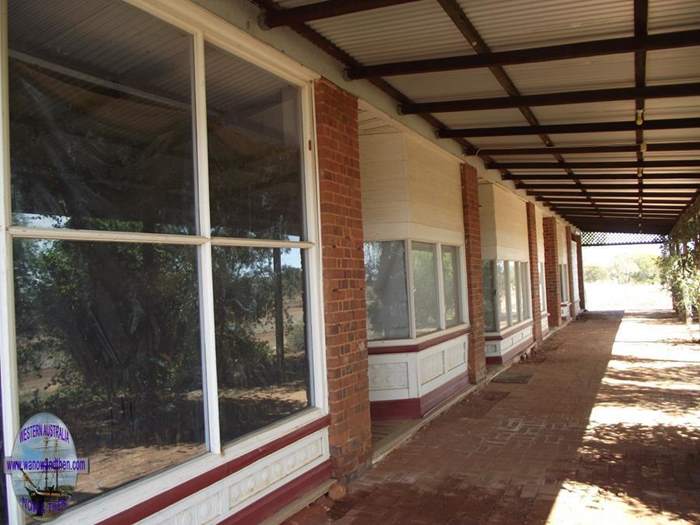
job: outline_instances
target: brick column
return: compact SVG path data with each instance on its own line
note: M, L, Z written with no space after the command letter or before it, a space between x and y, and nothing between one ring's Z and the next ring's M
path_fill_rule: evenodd
M542 313L540 307L540 294L539 271L538 273L539 264L537 240L537 232L536 215L534 203L528 202L526 206L528 238L530 272L532 307L533 333L535 342L539 344L542 340L542 328L541 319Z
M575 269L572 266L572 234L570 226L565 226L565 231L566 261L568 273L569 300L570 304L569 308L570 314L568 319L573 320L575 317L574 295L573 284L573 277Z
M467 164L462 164L461 170L462 195L465 241L466 266L468 279L468 288L467 292L470 326L468 357L468 372L470 382L476 384L484 378L486 371L484 332L485 331L483 285L478 190L478 182L476 169Z
M326 80L322 79L315 82L315 105L318 157L326 351L330 416L330 448L334 477L347 481L369 464L371 457L371 426L369 406L368 366L361 188L359 163L358 114L357 99Z
M578 281L579 294L580 302L580 306L581 310L585 310L585 288L583 268L582 257L582 253L581 236L580 234L576 236L577 263Z
M556 219L553 217L545 217L543 220L543 227L545 254L545 274L547 298L547 304L549 315L549 325L550 329L561 325L561 288L559 272L559 260L558 243L556 227Z

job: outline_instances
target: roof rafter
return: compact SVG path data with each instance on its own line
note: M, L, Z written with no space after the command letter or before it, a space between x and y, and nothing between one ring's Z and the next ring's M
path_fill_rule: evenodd
M679 142L675 143L654 143L643 146L638 144L632 145L609 145L587 146L561 146L552 148L544 147L508 148L481 148L478 153L491 156L508 155L533 155L550 154L554 152L562 154L584 154L638 152L644 148L649 152L670 151L689 151L700 150L700 142Z
M495 169L560 169L564 168L577 169L603 169L660 168L691 167L700 167L700 159L684 159L680 160L630 161L597 161L567 162L564 164L541 162L492 162L487 165L488 168Z
M347 68L346 75L349 79L356 79L458 70L541 62L633 52L640 50L655 50L679 48L700 45L700 30L692 30L649 35L644 38L628 37L533 48L474 55L407 61Z
M282 26L289 26L315 20L333 17L364 11L413 2L418 0L355 0L351 1L343 0L326 0L321 2L285 9L268 10L263 13L260 19L260 25L265 29L269 29Z
M543 133L550 134L591 133L600 132L634 131L640 128L646 130L673 129L700 128L700 118L681 118L677 119L666 119L646 120L641 125L633 121L559 124L535 126L515 126L480 128L448 129L442 129L438 131L438 136L442 138L469 137L482 137L528 135L534 135Z
M550 180L554 181L561 180L571 180L572 176L565 174L514 174L510 173L502 176L504 180L520 180L524 181L533 180ZM638 180L639 174L613 174L607 173L605 174L577 174L576 178L580 180L603 180L607 179L618 180ZM682 173L671 173L645 174L645 179L650 180L700 179L700 173Z
M516 108L522 106L545 106L617 101L683 97L700 95L700 83L686 83L684 84L675 84L592 90L561 92L505 97L494 97L475 99L467 99L403 104L399 106L399 111L404 114L413 114L437 112L456 112L511 108Z

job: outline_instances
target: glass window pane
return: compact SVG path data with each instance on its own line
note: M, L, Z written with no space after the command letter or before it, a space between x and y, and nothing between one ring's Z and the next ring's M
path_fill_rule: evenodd
M531 319L531 293L530 286L529 263L522 262L520 263L521 273L522 307L523 320Z
M103 0L10 0L9 5L9 88L13 224L26 226L169 233L195 233L195 181L193 151L193 115L191 98L192 36L126 3Z
M219 410L222 442L227 442L307 408L311 404L306 325L305 275L302 251L298 249L213 247L214 306L215 310Z
M51 412L68 424L80 455L90 459L90 474L80 474L73 501L85 500L205 452L205 438L200 345L196 247L184 246L33 240L14 241L15 296L20 414L22 422L38 412Z
M407 284L405 266L405 243L401 241L366 242L364 246L368 325L367 329L369 340L397 339L410 337L407 291Z
M460 295L460 278L459 249L455 246L446 246L442 245L442 265L444 288L445 312L445 321L447 327L455 326L461 322Z
M545 278L544 263L540 263L539 266L540 295L540 302L541 312L543 313L547 311L546 300L546 283Z
M496 277L497 299L498 306L499 328L507 327L509 322L508 317L508 313L506 293L506 285L507 281L506 276L506 268L505 261L498 260L496 263Z
M211 224L213 235L250 238L301 239L303 235L303 207L300 102L300 89L267 72L211 45L205 45L208 146L210 186Z
M495 305L496 299L496 288L494 285L494 261L490 261L483 261L483 282L484 304L485 327L486 331L496 331L496 309Z
M416 337L438 330L440 326L437 275L437 265L435 249L435 245L426 243L412 242L412 261L413 267L415 320L416 324Z
M518 273L516 269L516 263L513 261L507 261L508 277L508 293L510 314L509 316L511 325L517 323L519 319L518 285Z

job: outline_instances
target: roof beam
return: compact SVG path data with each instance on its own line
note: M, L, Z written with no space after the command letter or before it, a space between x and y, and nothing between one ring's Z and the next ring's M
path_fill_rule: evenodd
M502 180L513 180L530 181L534 180L559 181L572 181L572 176L568 174L515 174L510 173L502 175ZM607 179L618 180L636 180L639 178L638 174L615 174L608 173L604 174L576 174L577 180L603 180ZM700 173L661 173L659 174L645 174L644 178L648 180L700 179Z
M526 190L528 195L537 197L541 197L548 200L556 200L561 197L579 197L584 200L586 197L577 193L565 192L555 190L539 189L541 190L527 188L518 188ZM644 199L653 198L692 198L696 193L686 192L644 192ZM638 194L629 192L597 192L589 195L595 200L602 198L608 198L629 197L638 199ZM578 189L576 186L570 185L566 188ZM630 189L635 189L635 187L630 185Z
M700 45L700 30L691 30L650 35L644 38L628 37L533 48L473 55L399 62L347 68L346 75L349 79L374 78L378 77L457 70L540 62L624 53L686 47Z
M603 161L567 162L563 164L558 163L536 162L492 162L487 164L487 168L492 169L540 169L544 170L551 169L605 169L650 168L700 167L700 159L688 159L684 160L631 161Z
M561 134L607 132L624 131L634 131L640 128L644 130L675 129L700 128L700 118L682 118L680 119L666 119L648 120L639 125L634 121L603 122L591 123L558 124L554 125L497 127L485 128L443 129L438 130L438 137L443 138L468 137L485 137L546 134Z
M412 114L438 112L452 112L512 108L524 106L544 106L630 100L683 97L700 95L700 83L662 85L578 91L502 97L414 103L399 105L399 112L405 114Z
M700 142L679 142L675 143L662 143L646 144L645 146L637 145L612 145L590 146L571 146L549 147L503 148L487 148L479 149L479 154L492 156L507 155L543 155L555 153L566 154L585 154L638 152L645 148L647 152L670 151L691 151L700 150Z
M413 2L418 0L355 0L351 1L343 0L328 0L286 9L265 10L260 19L261 28L267 29L304 23L310 21L339 16L364 11Z
M630 209L634 210L638 209L638 204L635 202L627 202L629 203L615 204L604 204L598 203L598 208L601 210L625 210ZM668 211L671 212L684 209L686 205L682 203L673 205L648 206L645 202L644 209L664 212ZM569 209L584 209L588 210L592 207L586 203L575 204L569 203L558 205L562 210Z
M629 197L594 197L595 202L603 204L608 203L620 203L624 204L637 203L639 198L637 194L629 194ZM586 204L585 197L581 196L572 196L570 197L550 197L550 202L564 204L568 203L573 204ZM645 200L645 204L677 204L685 207L687 200L661 199L656 199L654 200ZM542 197L536 197L536 200L541 201Z
M491 55L492 51L467 16L457 0L436 0L477 55ZM501 65L490 65L488 69L510 98L522 96L509 75ZM530 107L522 105L517 108L528 123L533 127L539 127L540 123ZM555 145L546 133L537 133L544 146L550 147ZM580 187L580 191L585 195L586 191L575 177L573 171L566 169L576 184ZM558 163L564 163L564 157L554 152L553 157ZM472 155L474 152L473 147L464 149L465 154ZM484 157L485 162L490 162L490 158ZM594 208L595 203L590 201ZM505 170L501 170L502 175Z
M521 189L560 190L564 189L577 190L581 189L577 185L573 184L543 183L536 183L528 184L516 183L516 188ZM644 185L644 189L690 189L695 190L700 188L700 183L677 183L673 184L665 183L653 184ZM637 190L637 186L630 184L589 184L582 187L586 190L604 190L608 189L613 190L624 189Z

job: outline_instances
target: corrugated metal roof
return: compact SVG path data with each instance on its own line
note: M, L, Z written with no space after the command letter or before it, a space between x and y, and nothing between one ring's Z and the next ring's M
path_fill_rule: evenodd
M542 124L580 123L595 122L608 122L633 120L635 116L635 108L634 101L616 101L614 102L603 102L584 104L549 106L534 107L532 110Z
M308 25L333 42L362 63L366 65L412 59L441 57L468 54L473 52L453 23L435 0L425 0L416 2L361 12L309 22Z
M700 48L699 46L685 48L651 51L647 53L647 63L646 67L647 83L650 85L693 81L697 82L700 77Z
M700 2L696 0L649 0L648 27L648 31L651 33L686 30L700 28Z
M483 110L479 111L440 113L434 114L447 125L454 128L471 127L504 126L516 126L527 125L527 121L519 110L513 109Z
M630 87L634 85L634 54L617 54L612 55L516 65L504 67L506 71L519 90L524 94L532 94L562 91L620 87Z
M489 70L484 68L470 70L441 72L428 74L421 74L390 77L386 80L414 101L425 101L507 96L507 94Z
M635 140L635 134L631 131L623 132L607 132L591 133L569 134L553 134L549 136L557 146L599 145L634 144ZM595 158L594 154L591 158Z
M473 0L460 0L459 3L473 24L493 51L518 48L532 47L623 36L631 36L633 32L633 2L629 0L541 0L537 2L530 0L507 0L495 1Z

